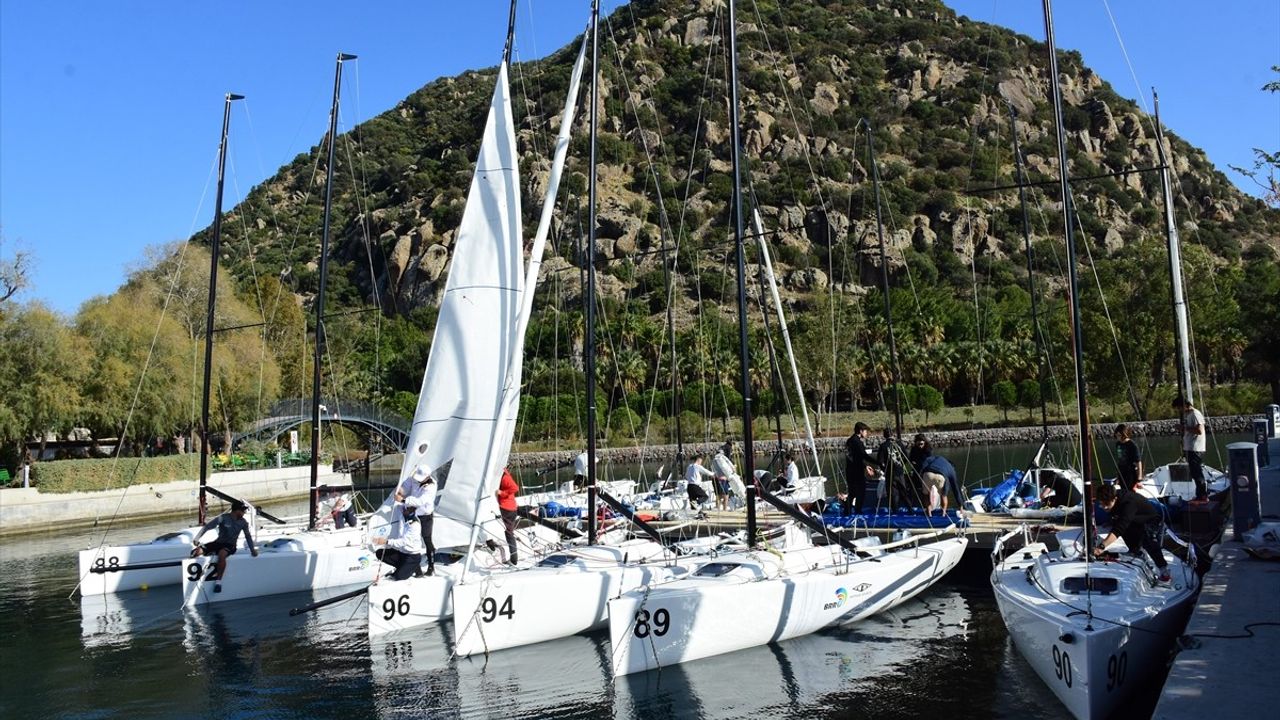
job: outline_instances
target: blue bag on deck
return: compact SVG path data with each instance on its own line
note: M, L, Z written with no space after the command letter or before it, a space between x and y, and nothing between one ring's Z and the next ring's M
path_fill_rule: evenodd
M1013 495L1024 475L1023 470L1015 469L1010 472L1007 478L988 493L983 500L983 508L989 513L1007 505L1009 498Z

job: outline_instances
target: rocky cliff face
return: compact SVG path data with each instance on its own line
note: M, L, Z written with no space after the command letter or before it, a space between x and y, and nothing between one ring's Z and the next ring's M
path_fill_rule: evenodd
M879 280L875 209L868 173L866 118L877 143L891 272L923 263L943 268L1006 267L1015 275L1022 264L1021 216L1016 191L972 192L1014 182L1011 136L1016 131L1032 182L1053 180L1057 171L1042 43L1008 31L963 20L935 0L865 2L780 3L740 17L742 140L761 214L772 238L780 280L792 299L832 290L856 296ZM622 299L666 292L650 276L662 266L660 248L680 245L678 306L687 310L712 286L698 277L723 272L728 251L729 143L723 6L717 1L638 0L608 20L603 48L597 265L603 295ZM350 134L365 180L357 187L344 178L337 187L335 264L338 303L378 302L394 314L439 301L494 75L488 69L434 82ZM1073 175L1078 179L1075 198L1090 251L1103 257L1142 236L1162 233L1157 176L1133 171L1158 165L1152 121L1069 52L1060 61ZM1180 189L1178 214L1185 233L1229 261L1250 244L1280 238L1278 214L1237 191L1198 150L1168 134ZM305 297L313 284L319 196L316 148L256 190L236 212L262 216L270 203L280 221L251 232L259 266L275 264ZM517 92L527 232L533 232L575 44L544 60L517 67L512 81L536 92ZM579 232L585 219L586 113L581 112L561 194L557 240L543 272L559 274L569 299L578 292ZM1059 237L1052 184L1033 192L1033 232L1040 241ZM228 257L244 273L248 259ZM272 228L297 227L300 238Z

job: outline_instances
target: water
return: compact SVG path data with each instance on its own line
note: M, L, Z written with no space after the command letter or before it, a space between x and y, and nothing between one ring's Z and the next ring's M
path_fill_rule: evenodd
M364 604L349 601L293 618L287 610L340 591L268 597L184 610L176 586L83 600L75 592L75 551L102 541L100 529L13 538L0 543L0 718L265 718L360 717L713 718L937 717L960 718L1063 718L1066 712L1011 646L987 582L989 562L974 552L952 575L915 600L872 619L802 638L613 681L609 672L609 643L603 632L494 654L490 659L450 659L447 625L371 643L366 634ZM967 468L1017 466L1034 448L989 450L984 465L969 455ZM170 521L114 529L111 542L133 542L173 529ZM295 514L302 503L280 509Z

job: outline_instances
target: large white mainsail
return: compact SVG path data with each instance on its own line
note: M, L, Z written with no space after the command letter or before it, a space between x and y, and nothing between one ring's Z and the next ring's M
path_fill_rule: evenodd
M506 62L500 66L472 181L459 230L400 478L405 479L423 461L434 470L453 461L435 507L434 543L440 547L468 545L476 516L476 498L481 499L480 518L497 516L494 494L503 465L490 463L490 446L504 409L504 384L513 378L517 389L520 381L520 354L511 351L522 339L517 328L524 280L523 247L518 161ZM425 443L425 454L418 450Z

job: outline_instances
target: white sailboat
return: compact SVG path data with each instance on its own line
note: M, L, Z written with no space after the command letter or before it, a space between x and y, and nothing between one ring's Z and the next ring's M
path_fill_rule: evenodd
M874 537L851 542L838 538L827 546L813 546L806 537L781 549L752 548L715 557L684 578L627 592L609 602L609 619L613 669L615 678L804 635L834 624L856 621L900 604L933 584L960 561L968 540L955 536L953 527L882 544ZM729 1L731 123L734 175L734 206L738 244L739 322L745 324L745 270L737 88L735 2ZM747 488L748 538L754 536L756 487ZM748 353L741 347L743 395L750 398L748 382ZM746 474L751 475L751 433L745 431ZM786 505L764 490L761 496L782 510ZM744 402L744 428L751 428L750 405ZM741 338L748 336L743 325Z
M225 577L220 584L214 580L216 559L205 556L181 563L182 601L189 606L267 595L372 582L379 564L365 544L365 530L361 528L315 529L317 498L315 488L318 457L318 433L313 429L312 458L312 488L309 529L258 542L260 554L257 558L244 552L227 557ZM323 306L338 111L343 63L356 57L340 53L337 57L333 98L328 135L328 163L321 251L320 288L316 303L317 333L315 370L317 375L313 385L313 417L318 417L320 350L323 340Z
M1093 561L1092 490L1090 444L1071 199L1051 6L1049 0L1042 0L1049 58L1048 70L1057 136L1060 191L1063 203L1078 408L1086 508L1083 533L1059 533L1057 553L1044 542L1031 542L1022 529L1013 531L998 542L993 552L992 584L1001 614L1017 649L1070 712L1080 719L1107 718L1149 674L1162 667L1173 639L1183 627L1199 585L1193 561L1186 562L1162 550L1172 581L1161 584L1145 560ZM1004 545L1022 532L1025 546L1006 552Z

